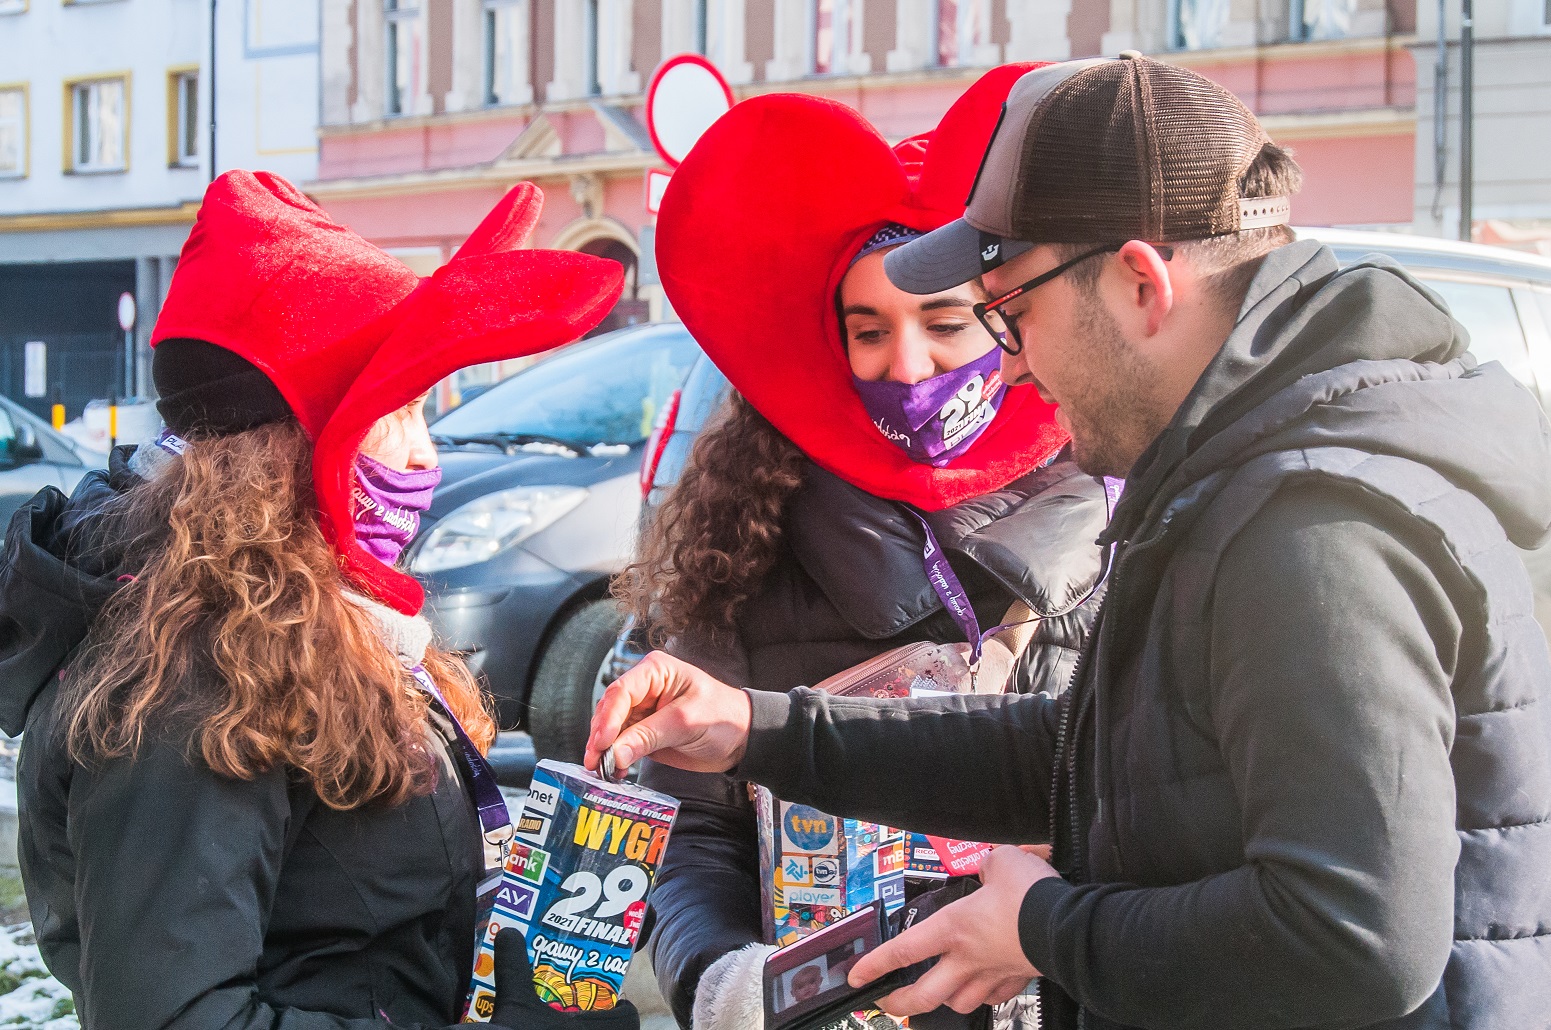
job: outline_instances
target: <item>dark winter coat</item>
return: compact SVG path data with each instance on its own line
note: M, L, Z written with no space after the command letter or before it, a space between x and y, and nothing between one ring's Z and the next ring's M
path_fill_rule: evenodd
M678 641L673 650L731 683L777 693L816 682L899 645L919 641L953 642L965 639L926 578L922 557L924 535L915 519L900 506L874 497L809 464L803 485L788 504L780 559L739 615L739 649L706 647L692 640ZM1101 563L1096 540L1109 515L1102 484L1063 459L988 494L926 516L968 592L983 630L998 624L1016 596L1038 613L1066 613L1041 624L1020 665L1019 690L1057 694L1066 687L1099 599L1078 605L1093 591ZM755 822L745 783L723 775L690 774L648 763L642 781L681 799L681 809L651 898L650 948L660 986L682 1025L688 1026L696 987L704 970L720 956L762 938Z
M116 455L111 482L102 472L87 476L72 499L47 489L21 509L10 524L0 576L0 725L12 735L26 728L18 769L21 867L38 943L50 970L72 991L83 1026L96 1030L277 1028L319 1030L444 1026L456 1020L473 965L475 887L485 864L476 817L456 767L444 757L436 791L397 807L373 805L345 812L327 808L308 785L282 767L245 782L219 776L188 750L187 737L170 730L135 757L77 766L62 749L59 669L113 591L116 579L112 549L94 546L91 514L131 477Z
M890 822L921 817L920 798L931 797L932 830L975 838L1010 817L1018 834L1053 836L1062 879L1041 880L1025 896L1018 925L1025 954L1045 975L1045 1016L1050 1027L1380 1027L1391 1030L1544 1026L1551 1001L1551 660L1533 614L1530 584L1514 547L1537 544L1551 522L1551 443L1535 399L1496 364L1476 368L1463 332L1433 295L1384 258L1341 271L1328 249L1300 242L1270 254L1252 284L1237 325L1170 425L1136 465L1107 536L1119 546L1105 607L1066 697L910 702L918 717L883 722L875 705L812 695L754 695L754 732L739 774L822 809Z

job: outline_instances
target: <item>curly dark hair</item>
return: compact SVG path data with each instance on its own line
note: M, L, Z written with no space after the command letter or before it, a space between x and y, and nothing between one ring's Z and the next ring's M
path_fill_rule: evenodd
M734 638L737 613L775 563L782 534L782 519L788 498L801 485L804 454L735 391L696 441L681 476L642 531L636 560L615 577L612 592L656 646L693 628L713 641L727 642Z

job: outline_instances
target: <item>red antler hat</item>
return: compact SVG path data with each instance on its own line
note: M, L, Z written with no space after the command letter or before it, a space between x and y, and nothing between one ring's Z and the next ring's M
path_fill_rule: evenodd
M543 194L529 182L517 185L502 199L446 265L426 280L332 219L292 185L274 174L233 171L212 182L182 254L151 344L203 341L236 355L261 371L314 442L313 474L322 530L339 556L342 571L352 584L407 614L419 611L424 594L417 581L370 556L355 539L351 494L354 460L362 440L377 419L401 407L462 366L541 352L578 338L606 315L623 288L623 271L617 263L566 251L517 250L538 220ZM237 397L213 406L204 388L215 375L242 386L242 375L228 364L204 359L197 373L159 362L156 378L182 388L159 405L173 430L231 432L264 422L263 401Z
M710 128L677 169L662 201L657 238L658 264L664 290L691 333L739 392L817 464L867 492L934 511L1002 486L1040 464L1066 443L1067 435L1053 422L1053 411L1030 386L1011 387L994 422L969 450L940 469L915 462L880 434L859 400L843 346L835 296L851 259L867 239L887 222L927 232L961 217L978 167L1008 92L1022 74L1041 65L1023 64L996 68L983 76L952 106L930 137L913 137L893 149L859 113L839 103L802 95L769 95L740 102Z

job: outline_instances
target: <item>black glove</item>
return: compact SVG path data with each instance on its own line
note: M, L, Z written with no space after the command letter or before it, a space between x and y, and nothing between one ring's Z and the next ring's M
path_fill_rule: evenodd
M493 1025L511 1030L640 1030L639 1015L631 1002L621 999L613 1009L578 1012L563 1012L553 1008L540 999L534 988L533 973L526 951L526 942L520 930L508 926L500 930L494 943L494 966L496 1001L491 1020Z

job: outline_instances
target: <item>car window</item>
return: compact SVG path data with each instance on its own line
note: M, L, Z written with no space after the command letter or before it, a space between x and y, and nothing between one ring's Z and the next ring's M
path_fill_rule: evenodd
M1427 278L1423 282L1445 299L1454 317L1469 331L1471 351L1480 363L1500 361L1507 371L1533 390L1536 384L1522 328L1510 290L1502 285Z
M0 454L8 458L10 450L15 437L15 430L14 423L8 412L0 406Z
M700 351L687 333L628 329L567 350L500 383L435 422L433 432L443 437L464 437L494 434L531 434L553 437L585 445L608 443L636 444L646 439L663 405L681 384Z
M1538 303L1543 323L1547 333L1551 335L1551 290L1538 288L1530 291Z

